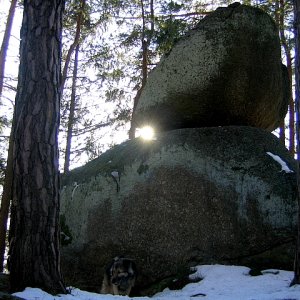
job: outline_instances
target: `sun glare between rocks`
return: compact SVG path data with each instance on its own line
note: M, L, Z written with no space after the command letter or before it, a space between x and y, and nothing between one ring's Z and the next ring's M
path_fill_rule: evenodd
M153 140L154 138L155 132L153 128L154 127L149 126L145 126L145 127L140 128L138 131L139 136L143 139L146 140Z

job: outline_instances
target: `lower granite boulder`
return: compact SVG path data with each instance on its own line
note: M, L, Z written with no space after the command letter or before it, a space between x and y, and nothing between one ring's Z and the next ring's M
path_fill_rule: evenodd
M93 291L99 291L103 275L104 266L115 256L122 254L136 260L139 272L137 288L142 293L154 283L178 273L180 269L198 264L219 263L244 264L258 268L278 268L291 269L293 258L293 242L296 230L297 212L295 162L286 149L276 137L270 133L260 129L248 127L217 127L207 128L180 129L159 134L155 140L147 142L137 139L120 144L84 166L74 170L63 178L61 206L62 224L62 259L63 271L67 284Z

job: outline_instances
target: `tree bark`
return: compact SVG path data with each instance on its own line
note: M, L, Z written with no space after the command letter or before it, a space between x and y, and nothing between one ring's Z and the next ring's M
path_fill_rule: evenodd
M292 281L291 285L300 284L300 170L299 166L300 158L300 143L299 145L300 139L300 0L294 0L294 14L295 48L295 97L296 119L296 129L297 151L297 174L298 196L298 230L297 237L295 258L294 269L294 277Z
M59 224L59 207L60 203L58 157L58 133L59 119L61 44L62 18L64 6L64 0L26 0L24 4L23 20L21 29L20 62L18 84L15 107L14 141L13 158L13 177L12 224L10 232L10 253L9 262L11 288L13 292L20 291L29 286L40 288L51 293L65 293L66 291L61 275L59 241L60 237Z
M0 51L0 97L2 94L4 78L5 64L7 51L11 34L11 31L13 22L17 0L12 0L11 3L8 16L5 30L1 48Z

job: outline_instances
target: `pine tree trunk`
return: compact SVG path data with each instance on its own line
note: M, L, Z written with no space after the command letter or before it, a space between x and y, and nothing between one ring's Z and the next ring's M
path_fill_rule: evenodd
M76 105L76 84L78 65L79 44L77 44L75 51L74 67L73 71L72 86L72 91L71 95L70 108L68 122L67 134L66 143L65 157L64 168L64 173L68 173L69 171L70 162L71 146L74 122L75 109Z
M300 0L294 0L294 15L295 37L295 84L296 82L295 91L295 97L296 119L296 129L297 151L297 173L298 195L298 227L297 242L295 258L294 273L294 277L291 285L296 284L300 284L300 170L299 166L300 158L300 102Z
M64 6L64 0L26 0L24 4L23 22L21 30L20 63L18 85L15 109L13 166L13 176L12 223L10 234L10 281L12 291L19 291L27 287L37 287L51 293L62 293L66 292L61 276L59 242L60 237L59 224L59 200L58 139L60 91L60 72L62 17Z
M8 46L13 22L17 0L12 0L11 3L8 16L5 30L1 48L0 51L0 97L2 94L4 78L5 64L5 63Z

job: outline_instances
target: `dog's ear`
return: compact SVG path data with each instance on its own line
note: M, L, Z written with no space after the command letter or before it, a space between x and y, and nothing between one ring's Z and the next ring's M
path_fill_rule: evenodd
M115 262L115 260L112 261L107 265L105 269L105 273L109 281L111 279L113 271L113 266Z
M137 274L137 268L135 263L133 259L128 258L124 258L123 261L123 263L124 265L131 275L136 276Z
M109 280L110 280L113 274L114 264L122 258L122 256L118 256L114 257L112 261L107 265L106 264L105 272Z
M136 264L132 259L131 261L131 267L133 271L133 273L136 277L138 273L137 269Z

